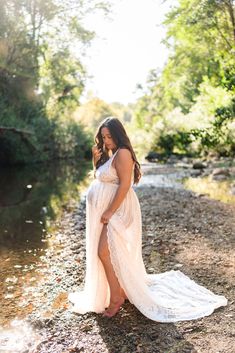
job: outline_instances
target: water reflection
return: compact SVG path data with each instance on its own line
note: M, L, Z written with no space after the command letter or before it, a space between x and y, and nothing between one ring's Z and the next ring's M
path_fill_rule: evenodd
M58 163L44 164L37 164L25 167L17 168L5 168L0 170L0 254L1 260L0 283L0 298L1 302L0 311L1 325L7 325L11 319L22 317L33 310L33 306L28 304L24 307L23 293L23 289L28 286L33 286L42 276L46 271L45 266L42 262L40 257L44 255L57 220L65 207L73 207L77 204L81 190L87 186L87 174L91 167L90 163L80 162L71 164Z

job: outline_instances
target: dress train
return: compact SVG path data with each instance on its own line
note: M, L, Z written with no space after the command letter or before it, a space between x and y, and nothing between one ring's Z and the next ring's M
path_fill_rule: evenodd
M142 233L141 212L139 202L135 192L131 186L121 205L109 221L107 228L107 237L111 260L116 275L130 302L144 315L152 320L160 322L173 322L196 319L209 315L218 307L227 305L227 299L223 296L215 294L192 280L180 271L173 270L157 274L147 274L142 256ZM74 293L70 293L68 299L74 304L72 311L82 314L90 311L100 313L109 305L110 291L103 265L98 256L98 244L103 225L100 221L101 216L108 207L114 197L118 187L119 180L112 162L117 152L103 165L96 172L96 178L88 188L86 200L86 271L84 288Z

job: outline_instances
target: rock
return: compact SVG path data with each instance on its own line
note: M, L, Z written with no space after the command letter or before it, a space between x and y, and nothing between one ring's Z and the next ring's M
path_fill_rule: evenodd
M208 168L204 170L203 169L202 174L203 178L205 175L205 177L210 175L212 171L210 170L212 169L208 169Z
M62 307L53 309L52 305L61 292L73 292L83 287L85 276L85 223L79 221L85 219L85 202L75 213L65 213L65 220L60 234L63 247L60 247L60 252L48 252L44 261L48 265L46 282L39 283L39 289L33 288L34 295L40 291L41 295L36 297L34 301L37 307L30 315L34 329L42 335L40 345L34 350L43 353L69 352L74 353L84 352L103 353L108 352L117 353L124 353L187 352L214 352L218 339L220 346L217 351L228 353L232 352L234 333L231 328L232 316L234 309L234 301L229 300L229 305L212 314L209 318L204 318L199 321L187 321L176 324L166 324L152 321L144 317L130 302L126 302L118 315L110 320L103 319L100 314L90 313L82 315L70 312L67 302L61 301ZM234 238L234 209L221 202L207 198L204 190L197 194L191 191L178 188L171 188L154 185L137 187L136 191L140 200L143 220L143 257L148 273L159 273L174 269L179 270L218 294L222 294L230 299L234 297L234 277L231 251ZM204 175L204 171L212 173L212 169L193 169L191 158L187 175L191 172L196 176ZM163 168L154 169L154 173L165 175L175 169L167 164ZM235 188L234 181L230 188ZM58 283L55 278L62 278ZM12 285L10 280L6 285ZM46 311L47 316L42 318ZM175 177L179 174L174 173Z
M151 267L149 268L148 269L149 274L150 273L154 273L155 269Z
M183 162L179 162L175 165L178 165L176 166L182 168L187 169L191 167L190 164Z
M87 332L91 330L92 330L92 325L88 323L87 325L86 323L80 327L81 330Z
M187 164L190 163L190 159L187 157L183 157L182 160L182 162Z
M211 176L212 176L212 180L222 180L220 181L227 179L230 175L230 170L227 168L217 168L213 170Z
M207 156L207 157L215 160L219 160L219 156L217 152L211 151L210 150Z
M147 160L151 162L151 161L160 160L164 160L165 158L165 156L163 154L152 151L151 150L145 158Z
M230 172L229 169L225 168L217 168L213 170L212 174L213 178L215 176L222 175L226 176L230 176Z
M190 171L190 175L193 177L196 177L201 175L201 170L197 169Z
M172 155L167 159L167 163L172 164L176 163L178 160L178 158L176 156Z
M206 168L208 166L204 163L200 162L194 162L193 165L193 169L199 170L197 169L201 170Z
M183 264L179 263L177 264L175 264L174 267L179 268L183 267Z
M200 197L206 197L210 195L207 193L200 193L195 196Z
M212 180L222 181L227 179L229 177L225 175L220 174L222 175L212 175Z

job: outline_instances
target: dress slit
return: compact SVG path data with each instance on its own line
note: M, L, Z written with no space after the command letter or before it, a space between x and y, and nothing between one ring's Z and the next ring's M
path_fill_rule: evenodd
M142 226L140 205L133 187L131 187L122 203L110 219L107 228L107 241L112 265L116 276L122 288L125 292L131 304L135 305L138 310L149 319L160 322L173 322L197 319L209 315L218 307L227 305L227 300L224 296L215 294L206 288L198 284L178 270L174 270L152 274L147 274L142 255ZM74 305L71 310L78 313L95 312L102 313L109 304L110 296L110 289L103 265L98 255L98 246L103 224L99 221L102 213L107 210L115 195L118 188L119 180L115 169L112 165L113 158L118 153L118 149L115 154L105 163L96 170L96 179L92 181L86 195L86 264L85 287L80 285L75 293L70 293L68 298Z

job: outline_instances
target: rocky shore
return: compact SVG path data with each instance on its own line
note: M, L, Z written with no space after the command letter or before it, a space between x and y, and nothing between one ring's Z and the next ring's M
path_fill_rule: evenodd
M234 284L235 266L234 248L235 232L235 205L223 203L185 189L180 180L197 170L203 171L206 167L187 168L188 163L181 161L181 165L175 166L172 162L164 165L150 164L143 165L144 175L142 183L135 189L141 204L143 227L143 259L148 273L156 273L174 269L179 269L196 281L216 293L226 295L229 306L218 309L210 316L199 320L169 324L158 323L148 319L127 301L117 315L111 319L103 318L100 314L90 313L80 315L72 313L67 298L68 292L74 291L84 285L85 263L85 195L78 206L73 212L65 212L58 226L58 230L51 240L51 246L43 260L45 267L45 278L35 287L30 289L34 295L34 309L27 319L28 324L34 329L25 342L24 353L66 353L73 352L96 353L226 353L233 353L235 345L235 288Z

